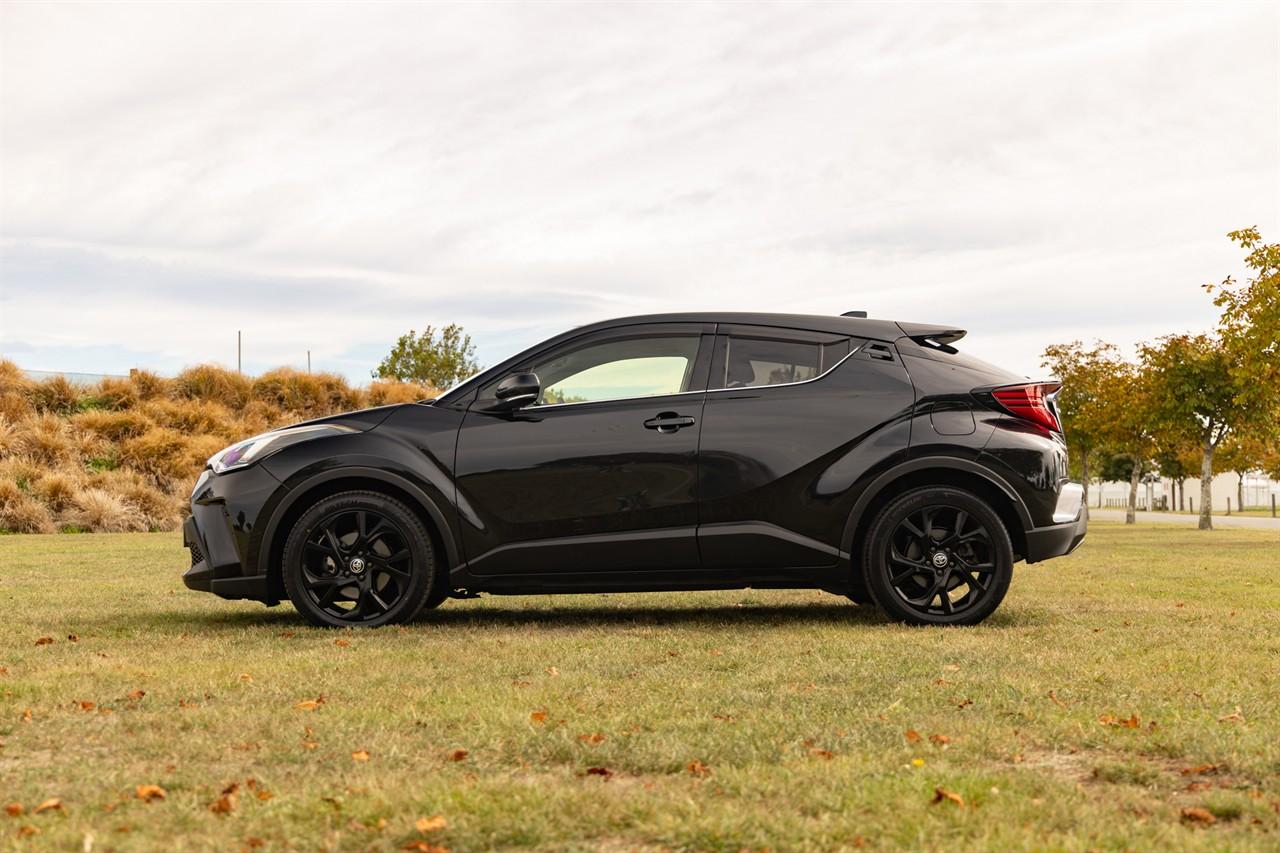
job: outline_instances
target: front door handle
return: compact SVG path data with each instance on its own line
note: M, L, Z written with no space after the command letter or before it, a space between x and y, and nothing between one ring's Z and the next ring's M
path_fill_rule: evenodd
M674 412L664 412L643 422L644 428L656 430L661 433L673 433L683 427L692 426L697 422L690 416L682 416Z

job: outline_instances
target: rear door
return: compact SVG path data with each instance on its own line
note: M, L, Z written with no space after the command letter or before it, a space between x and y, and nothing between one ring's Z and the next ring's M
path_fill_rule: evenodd
M905 454L909 441L908 417L914 398L913 387L892 346L828 333L770 327L721 324L717 335L704 411L699 460L700 521L698 537L703 566L710 570L786 568L807 569L834 566L839 558L843 527L852 508L854 485L896 453Z

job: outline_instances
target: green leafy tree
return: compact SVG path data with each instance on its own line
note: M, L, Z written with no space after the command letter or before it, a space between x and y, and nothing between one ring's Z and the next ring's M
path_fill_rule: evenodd
M1243 377L1233 370L1233 357L1218 338L1203 334L1195 335L1167 335L1153 344L1144 344L1139 348L1144 370L1150 377L1148 398L1154 427L1160 432L1194 441L1201 448L1199 529L1212 529L1211 487L1214 470L1214 454L1229 434L1243 432L1258 425L1259 408L1242 397L1238 380Z
M1130 462L1128 481L1130 485L1125 524L1135 524L1138 487L1143 475L1149 470L1151 460L1157 449L1154 430L1148 410L1150 395L1150 376L1129 363L1118 359L1113 364L1113 368L1102 377L1099 383L1097 401L1100 445L1114 455L1127 456Z
M428 326L418 335L413 329L400 337L388 355L373 373L374 378L392 379L415 382L445 389L481 370L474 358L475 348L469 335L458 324L450 324L437 331L433 326Z
M1176 509L1181 512L1185 510L1185 481L1198 471L1200 459L1199 449L1179 436L1166 434L1156 435L1156 451L1153 460L1160 475L1172 481L1176 500L1171 502L1170 510L1174 508L1172 504L1176 503Z
M1237 477L1237 509L1245 509L1245 503L1243 483L1245 475L1250 472L1262 470L1266 466L1269 443L1261 437L1263 433L1256 428L1247 432L1230 434L1216 455L1219 470L1235 473Z
M1264 242L1257 227L1230 232L1228 237L1246 251L1245 263L1252 273L1242 285L1229 276L1219 284L1205 285L1205 289L1214 296L1214 303L1223 310L1217 331L1229 356L1234 390L1239 402L1256 412L1280 413L1280 244ZM1274 417L1264 419L1259 417L1252 427L1272 442L1280 440L1280 425Z
M1107 419L1108 402L1104 395L1109 380L1125 369L1118 349L1112 344L1098 341L1088 350L1079 340L1070 343L1050 346L1043 353L1041 366L1050 371L1064 384L1056 400L1071 458L1078 463L1086 505L1093 469L1103 451L1109 426Z

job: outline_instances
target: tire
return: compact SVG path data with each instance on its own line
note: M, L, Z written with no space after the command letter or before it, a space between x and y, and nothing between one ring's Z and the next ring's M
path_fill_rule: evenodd
M290 532L284 548L282 572L287 595L299 613L314 625L326 627L372 627L410 621L421 611L437 586L432 538L418 516L405 504L379 492L351 490L323 498L303 513Z
M1002 602L1012 577L1013 551L1008 532L998 515L987 503L971 493L952 487L923 487L909 491L890 502L874 519L864 543L862 563L868 589L879 607L893 619L915 625L976 625L988 617Z

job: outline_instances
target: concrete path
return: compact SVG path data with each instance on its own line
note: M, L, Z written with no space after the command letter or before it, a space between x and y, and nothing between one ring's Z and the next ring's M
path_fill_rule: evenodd
M1214 528L1242 528L1272 530L1280 531L1280 518L1245 516L1222 516L1214 515L1213 520ZM1194 526L1198 525L1198 515L1163 512L1144 512L1140 511L1135 514L1138 523L1174 524ZM1125 511L1121 509L1103 509L1089 508L1090 518L1094 520L1123 522L1125 518Z

